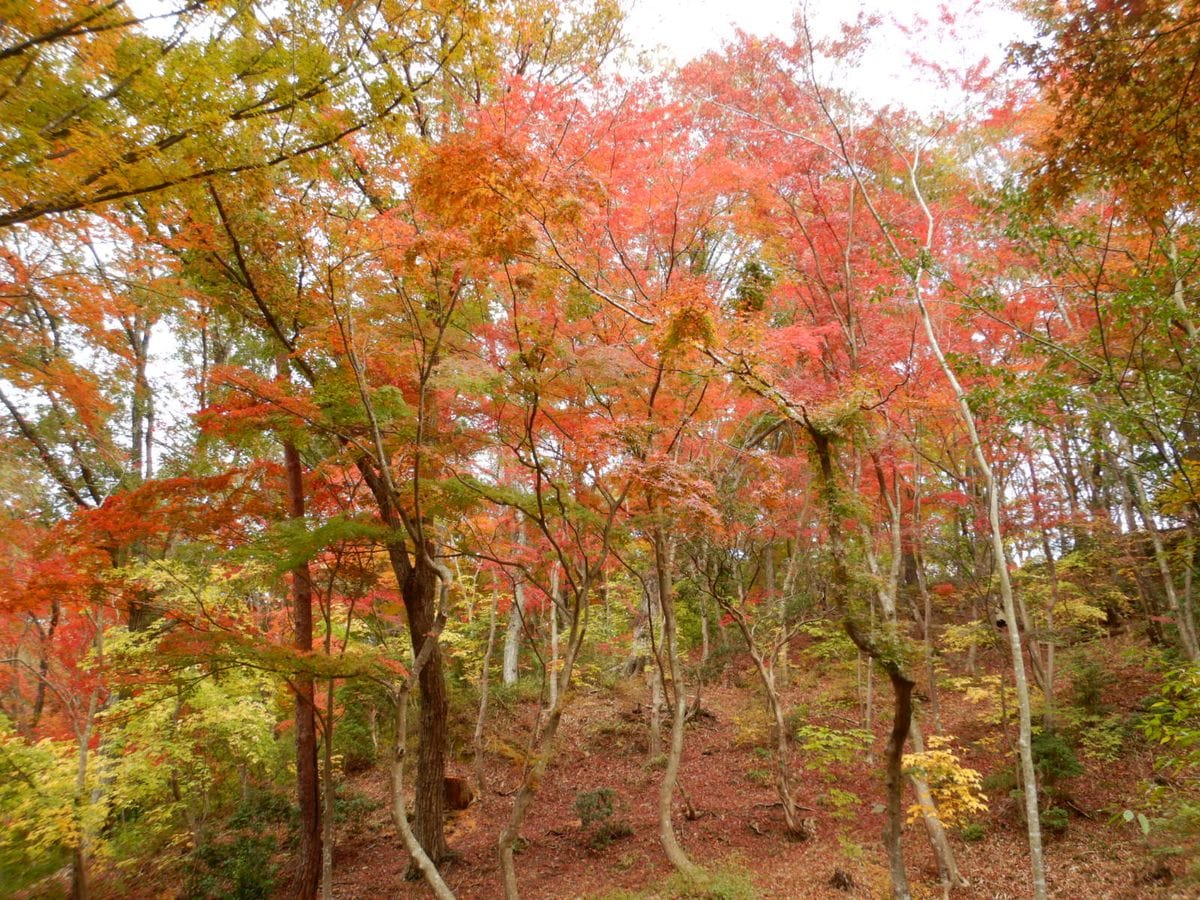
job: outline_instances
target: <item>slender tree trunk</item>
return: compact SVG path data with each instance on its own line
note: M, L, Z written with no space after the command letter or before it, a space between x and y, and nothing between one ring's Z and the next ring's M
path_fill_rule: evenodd
M551 676L548 680L549 694L549 700L551 707L557 703L557 671L559 655L559 640L557 615L559 599L559 575L557 565L553 565L550 574L550 601L549 608L550 652L550 666Z
M755 648L749 628L742 616L734 614L734 618L743 634L762 683L769 714L773 720L776 740L775 755L775 785L784 813L785 825L790 836L797 839L806 839L814 836L800 817L790 784L790 742L784 714L784 709L772 668L768 666L767 661Z
M569 630L562 668L559 673L558 702L551 707L545 725L532 741L521 784L516 793L509 819L499 836L497 844L505 900L517 900L519 893L515 864L515 845L535 795L544 777L562 715L566 695L584 632L583 616L589 591L585 582L574 596L568 620Z
M297 877L293 887L293 895L299 898L312 898L317 896L321 879L322 861L322 840L319 775L318 770L314 679L310 673L298 672L294 675L297 787L300 818ZM313 647L313 588L308 564L306 560L293 568L291 585L294 631L294 647L302 654L312 653ZM285 439L284 449L289 515L293 520L303 521L305 513L301 461L295 443Z
M30 732L32 736L37 728L44 709L47 679L49 674L50 654L50 645L59 624L61 613L61 607L58 599L54 598L51 602L51 616L45 631L42 635L41 648L41 657L39 663L37 683L35 689L35 696L30 723ZM36 623L40 629L40 623Z
M519 674L519 658L522 635L524 629L525 603L525 588L523 575L518 571L514 577L514 598L510 608L503 654L502 681L504 685L512 685L517 682ZM523 521L518 524L516 538L518 546L525 547L525 526Z
M701 869L691 861L679 843L672 821L672 808L684 743L684 728L686 717L686 692L678 650L678 638L671 572L672 558L671 547L661 528L656 526L654 537L654 552L659 604L661 610L663 645L671 679L672 709L672 728L667 763L660 786L658 809L660 839L668 859L677 870L693 880L702 874Z
M1197 637L1195 621L1191 610L1180 603L1166 548L1154 517L1146 491L1135 471L1130 467L1126 472L1126 480L1133 505L1151 539L1155 560L1159 571L1168 608L1177 625L1180 643L1187 659L1193 662L1200 658L1200 642ZM1128 440L1122 435L1119 439L1127 457L1133 457Z
M322 869L321 890L322 900L332 900L333 860L334 838L333 830L334 808L333 755L332 749L333 733L334 679L330 678L327 682L326 691L326 713L324 722L323 739L324 798L323 815ZM327 639L326 652L329 653L329 643Z
M955 857L944 828L937 814L935 803L928 785L925 781L914 774L909 775L915 792L932 849L938 864L939 876L945 895L954 888L967 886L968 882L961 875L958 869ZM925 748L918 718L914 715L911 721L910 733L916 753L923 753Z
M74 801L78 825L77 841L72 851L72 863L71 900L90 900L90 888L88 876L88 831L83 819L86 801L86 791L90 746L94 722L99 703L98 689L93 689L90 696L86 716L77 733L78 746L77 750L75 796ZM102 628L102 622L97 627Z
M484 734L488 708L490 671L496 633L496 617L498 602L498 593L493 589L489 615L489 625L487 642L480 677L480 701L473 739L474 751L474 774L478 790L481 797L484 790Z
M966 427L976 464L984 479L988 503L988 518L995 569L999 579L1001 597L1006 619L1019 712L1019 750L1028 823L1028 834L1035 900L1046 900L1047 886L1038 811L1037 783L1032 754L1032 719L1030 698L1024 663L1024 657L1000 518L999 490L992 467L987 458L967 396L943 352L923 297L922 281L925 269L919 268L913 279L913 296L916 302L927 341L955 396L963 422ZM913 187L924 209L924 203L917 182L915 162L911 170ZM932 240L933 218L925 210L930 224L926 247Z

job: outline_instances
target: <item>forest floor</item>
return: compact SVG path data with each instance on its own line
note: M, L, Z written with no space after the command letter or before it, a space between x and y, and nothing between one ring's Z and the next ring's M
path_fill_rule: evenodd
M807 771L804 752L794 751L795 795L816 823L816 838L800 843L788 839L771 781L761 694L749 670L736 671L703 690L702 706L708 713L688 726L680 779L697 815L690 820L677 800L675 823L682 844L697 864L751 881L758 897L889 897L886 861L881 843L883 787L880 759L890 720L890 695L877 679L872 750ZM658 841L656 807L662 765L648 759L644 681L630 680L608 688L580 686L564 717L556 752L522 831L525 844L516 862L523 897L531 898L681 897ZM1063 781L1058 804L1070 812L1065 834L1046 836L1046 854L1052 896L1064 898L1198 897L1200 884L1181 878L1190 860L1155 852L1136 825L1123 820L1123 810L1144 807L1144 783L1155 776L1153 751L1139 735L1128 734L1118 759L1105 761L1080 755L1086 773ZM428 896L424 885L402 881L406 862L387 814L387 782L382 770L351 778L347 789L361 794L366 813L338 827L335 896L347 898ZM450 821L449 842L460 858L443 869L447 883L459 898L488 900L502 896L494 841L508 815L520 770L504 753L490 752L484 796ZM1026 897L1030 881L1026 835L1013 798L991 793L988 813L974 817L983 835L971 842L951 831L959 868L971 884L954 895L965 898ZM942 734L953 735L963 764L987 774L1003 768L999 706L959 689L940 691ZM786 693L790 709L801 709L800 721L842 730L862 722L855 671L835 666L831 672L803 661ZM1135 712L1153 683L1128 651L1129 666L1108 657L1116 676L1103 697L1109 715ZM904 829L905 858L915 897L941 897L935 861L919 821ZM574 804L578 795L607 788L614 793L612 822L626 824L631 833L608 842L592 840L596 827L584 828ZM519 745L531 722L530 708L499 708L492 719L493 749L503 742ZM715 892L690 896L733 897L743 894Z
M796 651L785 698L791 728L819 726L815 749L792 748L793 794L815 824L815 838L799 842L788 839L772 780L771 739L759 682L748 660L733 656L723 672L702 688L701 714L688 724L680 780L695 813L690 817L678 792L673 820L684 849L725 887L690 893L672 874L659 843L656 805L664 761L648 754L647 683L642 677L614 682L596 666L584 666L563 718L556 749L521 833L524 842L515 862L522 896L531 900L626 900L683 897L741 900L745 898L889 897L890 887L881 839L884 793L881 756L892 720L887 679L875 678L872 740L847 748L819 735L850 735L863 724L863 670ZM1061 780L1052 803L1066 811L1066 831L1045 837L1051 895L1058 898L1200 898L1200 882L1188 873L1197 840L1170 835L1155 822L1148 837L1122 813L1147 809L1146 784L1163 777L1155 765L1155 751L1132 725L1155 688L1156 676L1145 668L1145 647L1121 637L1091 645L1107 674L1092 706L1119 736L1100 757L1076 748L1084 773ZM998 701L999 654L981 663L984 680L949 671L939 676L940 729L925 701L921 719L925 736L950 735L962 763L987 777L988 810L972 816L970 829L949 829L959 868L969 885L953 893L959 898L1017 898L1031 895L1027 840L1017 804L1003 780L1014 756L1015 709ZM484 791L474 804L450 817L447 840L459 857L443 867L444 880L461 900L493 900L502 896L495 844L522 774L517 762L533 723L537 699L517 691L494 699L489 716ZM431 896L424 884L403 880L407 861L390 818L386 766L346 777L340 787L334 859L334 897L347 899ZM904 829L905 858L914 898L942 897L937 868L920 821ZM167 863L158 872L97 885L96 897L183 897ZM581 794L611 790L610 840L597 837L597 824L583 824L575 804ZM452 724L453 774L468 776L474 713L460 708ZM1067 700L1078 695L1078 671L1065 664L1059 694L1059 720L1079 722L1083 714ZM274 896L291 897L286 880L290 859L280 850Z

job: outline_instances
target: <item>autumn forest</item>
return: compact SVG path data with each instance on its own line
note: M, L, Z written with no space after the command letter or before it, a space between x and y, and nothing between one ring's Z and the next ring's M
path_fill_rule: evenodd
M451 898L1184 897L1200 895L1200 10L1197 0L1012 0L1027 29L1000 58L948 64L933 52L980 10L955 3L904 29L931 52L909 62L940 102L874 103L861 94L865 54L889 23L867 15L818 30L801 6L788 33L768 38L730 29L716 49L677 66L645 52L616 0L0 0L0 897Z

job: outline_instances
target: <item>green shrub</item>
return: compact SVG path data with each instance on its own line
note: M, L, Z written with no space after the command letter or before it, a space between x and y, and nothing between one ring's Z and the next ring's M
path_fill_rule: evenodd
M832 764L849 764L856 760L871 746L873 735L868 731L861 729L834 729L816 725L805 725L796 730L797 749L805 756L804 766L811 771L827 770Z
M1072 691L1071 695L1073 704L1089 715L1102 716L1108 711L1103 699L1103 692L1113 681L1113 675L1090 656L1085 656L1075 663L1072 678Z
M605 787L592 791L581 792L576 795L574 807L585 833L590 832L587 839L588 846L595 850L603 850L615 841L633 834L633 827L623 818L614 818L617 808L617 797L613 789Z
M1085 725L1080 735L1080 745L1083 754L1090 758L1111 762L1120 758L1127 736L1127 731L1124 721L1119 717L1109 717L1104 719L1094 720Z
M1082 774L1084 770L1071 747L1059 732L1048 729L1034 734L1032 742L1032 752L1040 786L1047 795L1053 795L1062 780Z
M601 822L611 817L614 811L615 792L610 788L605 787L593 791L581 792L577 794L574 806L583 826L587 827Z
M828 792L820 802L832 811L832 817L841 820L853 820L855 816L855 810L862 806L862 800L858 795L852 792L833 787Z
M365 818L369 813L379 808L381 804L359 791L340 788L335 790L333 809L334 814L333 818L336 823L359 822Z
M980 785L985 793L1003 795L1009 794L1018 789L1018 782L1015 772L1010 768L1004 768L985 775Z
M986 827L981 823L969 823L960 828L959 835L965 842L977 842L983 840L986 835Z
M770 771L766 769L757 768L749 770L745 773L747 780L754 784L762 786L770 785L772 781L772 775Z
M1041 812L1039 817L1043 831L1057 835L1065 833L1069 823L1068 811L1060 807L1049 807Z
M282 794L266 790L254 789L247 793L237 806L228 823L231 828L242 829L256 824L285 822L293 819L295 811L290 798Z
M378 760L378 752L373 739L369 723L362 715L347 715L337 722L333 732L333 753L341 758L343 771L349 775L369 770L374 767Z
M237 900L263 900L270 897L274 891L277 868L271 860L276 848L274 836L258 834L240 834L229 840L209 843L193 850L187 887L189 896L207 898L233 898Z
M1200 764L1200 664L1185 664L1166 672L1157 697L1153 699L1141 721L1141 729L1147 738L1168 752L1160 758L1159 765L1173 770Z

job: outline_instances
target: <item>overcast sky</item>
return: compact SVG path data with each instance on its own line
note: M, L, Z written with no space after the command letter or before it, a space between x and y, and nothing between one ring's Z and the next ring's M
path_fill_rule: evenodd
M911 25L921 17L937 21L942 4L923 0L812 0L807 9L809 24L816 37L834 34L841 21L854 19L861 9L884 19L858 73L838 72L838 78L849 78L851 88L873 102L899 102L923 110L947 99L943 93L916 78L909 58L912 53L935 57L939 62L965 66L985 56L999 62L1011 40L1028 36L1029 28L1017 14L985 0L978 12L963 17L951 33L943 26L936 37L919 42L891 24L892 20ZM719 46L733 35L735 28L762 35L790 36L798 0L621 0L628 11L627 31L640 50L655 50L680 63ZM956 13L972 4L954 0L946 5Z

